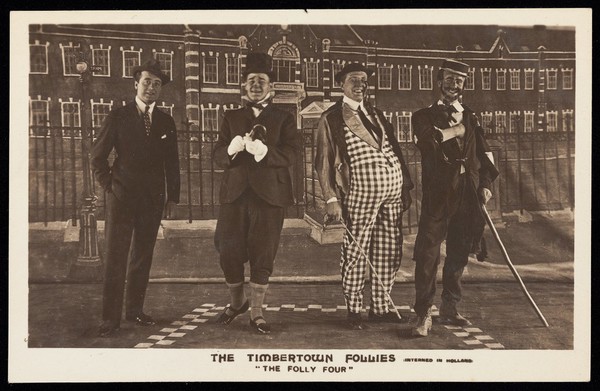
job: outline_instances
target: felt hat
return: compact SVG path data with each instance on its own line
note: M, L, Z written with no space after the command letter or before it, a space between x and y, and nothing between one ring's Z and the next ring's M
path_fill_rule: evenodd
M443 61L441 68L442 70L446 70L453 73L466 77L467 77L468 72L469 68L469 65L465 64L465 63L450 59L447 59Z
M138 74L144 71L151 73L161 79L162 85L164 85L170 82L170 77L162 72L160 68L160 63L156 59L152 59L145 62L144 64L134 67L132 72L134 77L137 77Z
M345 75L351 72L359 72L361 71L366 73L367 77L374 76L374 70L365 67L359 63L349 63L342 68L334 77L337 83L342 83Z
M246 66L243 72L243 77L246 78L248 74L253 73L263 73L268 75L271 81L273 81L272 61L272 57L266 53L252 52L247 55L246 62Z

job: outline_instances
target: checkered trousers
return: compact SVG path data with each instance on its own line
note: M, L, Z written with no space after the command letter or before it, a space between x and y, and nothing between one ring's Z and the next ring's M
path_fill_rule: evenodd
M402 252L401 211L401 199L402 177L401 166L388 141L384 138L382 150L375 149L346 128L345 135L351 168L351 177L350 190L345 200L349 217L348 228L369 258L381 282L371 273L372 308L377 315L389 311L386 293L390 293L401 259ZM365 275L369 267L358 245L346 232L343 241L341 263L342 285L348 309L353 312L360 312L362 306Z

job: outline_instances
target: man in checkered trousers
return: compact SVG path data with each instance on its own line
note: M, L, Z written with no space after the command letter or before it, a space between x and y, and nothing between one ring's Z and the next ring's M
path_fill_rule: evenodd
M380 280L371 272L371 304L368 319L373 322L401 322L395 308L390 308L386 296L390 293L402 257L402 213L409 208L412 201L410 194L413 185L392 127L380 111L364 100L368 90L367 78L375 73L356 62L345 66L335 77L336 82L340 83L344 94L343 98L322 114L318 128L315 166L326 203L326 213L329 218L335 220L343 219L351 235L347 231L343 240L341 259L342 286L348 310L348 324L353 329L364 329L360 313L363 302L364 281L370 261ZM361 249L365 251L369 259L364 256Z

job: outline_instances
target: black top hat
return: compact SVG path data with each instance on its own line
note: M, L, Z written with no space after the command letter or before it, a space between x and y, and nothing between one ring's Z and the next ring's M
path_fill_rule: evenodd
M170 82L170 77L162 72L160 68L160 64L156 59L151 59L141 65L137 66L133 68L133 72L134 78L137 78L138 73L145 71L149 72L161 79L162 85L164 85Z
M342 68L334 77L336 82L342 83L345 75L351 72L357 72L361 71L366 73L368 78L369 77L374 75L374 70L365 67L359 63L349 63Z
M445 70L458 74L462 76L467 77L468 71L469 69L469 65L465 64L465 63L450 59L447 59L443 61L441 68L443 70Z
M272 57L265 53L257 53L248 53L246 60L246 66L243 72L243 77L246 78L248 74L253 73L263 73L268 75L272 82L273 77L272 64Z

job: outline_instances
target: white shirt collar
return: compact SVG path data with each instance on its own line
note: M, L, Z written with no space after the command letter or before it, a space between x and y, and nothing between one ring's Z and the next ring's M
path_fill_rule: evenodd
M458 100L455 100L451 105L452 107L453 105L457 112L463 112L464 110L463 106L461 104ZM437 103L438 105L442 105L446 106L446 104L440 98Z
M140 99L136 95L135 100L137 106L141 113L144 113L147 105ZM152 102L149 106L149 115L151 116L153 111L156 104L156 102Z
M350 108L356 111L361 105L362 107L362 101L360 102L358 102L344 95L343 98L343 103L345 103L350 106Z

